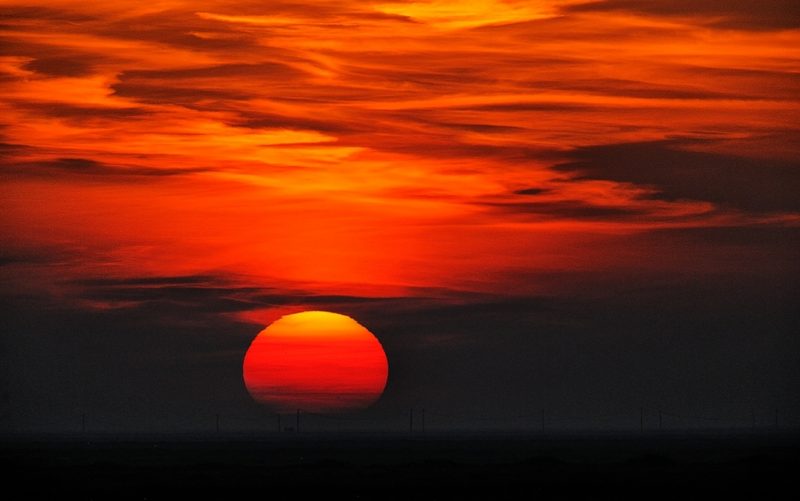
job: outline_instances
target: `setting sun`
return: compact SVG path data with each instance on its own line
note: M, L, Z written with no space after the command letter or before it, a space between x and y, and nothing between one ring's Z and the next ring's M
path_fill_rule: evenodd
M0 0L0 311L11 313L0 320L0 432L75 429L85 412L89 429L250 431L276 432L285 413L301 411L304 433L368 425L383 430L437 428L551 429L561 415L617 416L597 425L608 431L629 426L631 413L647 427L647 405L681 416L711 416L694 424L754 427L751 409L800 423L797 283L800 267L800 0L178 0ZM692 425L664 415L664 428ZM494 421L499 414L535 417Z
M254 399L279 412L293 412L298 409L307 412L342 412L365 409L381 396L387 382L388 368L386 356L379 342L372 333L348 316L320 311L307 311L300 313L284 316L259 333L244 356L243 375L246 387Z

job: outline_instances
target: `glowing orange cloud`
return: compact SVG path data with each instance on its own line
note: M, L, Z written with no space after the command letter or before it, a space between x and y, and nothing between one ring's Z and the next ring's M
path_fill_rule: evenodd
M664 271L702 265L691 262L674 263L648 240L653 232L702 228L797 225L800 210L788 195L774 194L795 183L790 163L798 156L800 30L764 10L751 28L745 14L721 2L707 2L690 13L639 2L539 1L361 1L245 2L229 0L95 3L34 0L22 7L0 0L4 15L0 61L2 232L11 255L58 255L44 268L34 259L16 259L7 279L26 276L30 287L60 288L50 280L54 267L65 281L88 276L157 276L214 272L245 284L295 288L318 293L418 294L451 289L475 292L541 292L552 285L519 277L577 270L603 272L624 266L635 252L643 266Z

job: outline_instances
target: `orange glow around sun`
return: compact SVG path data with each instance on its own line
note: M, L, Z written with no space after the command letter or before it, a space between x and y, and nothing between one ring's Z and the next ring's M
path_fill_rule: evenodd
M726 1L448 0L202 0L88 2L75 0L0 0L0 284L16 293L44 294L78 306L114 310L137 302L124 294L92 294L97 278L134 282L148 289L186 276L210 296L224 296L223 314L261 326L287 312L315 307L338 308L309 296L446 300L487 295L562 294L571 277L606 277L632 270L661 276L741 270L740 262L723 258L733 247L744 262L770 263L761 249L690 237L700 230L796 227L800 221L791 180L800 151L800 31L784 16Z
M243 362L243 375L246 387L254 399L278 412L293 412L297 410L322 413L355 411L368 407L380 397L386 385L388 374L387 358L379 342L372 333L348 316L320 311L307 311L284 316L259 333L247 351Z

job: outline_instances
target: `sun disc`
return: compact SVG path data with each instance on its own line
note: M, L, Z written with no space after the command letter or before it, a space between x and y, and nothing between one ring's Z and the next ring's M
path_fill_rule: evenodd
M307 311L284 316L260 332L252 342L244 357L243 377L246 388L254 400L278 412L293 412L297 410L321 413L349 412L369 407L383 394L388 376L388 362L381 344L372 333L352 318L344 315L321 311Z

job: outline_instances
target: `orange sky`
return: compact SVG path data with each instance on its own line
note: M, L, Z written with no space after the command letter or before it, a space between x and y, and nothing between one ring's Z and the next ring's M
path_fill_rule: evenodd
M93 2L34 0L21 4L4 0L0 2L0 190L0 233L4 242L3 284L69 297L76 280L100 277L165 277L212 273L239 284L307 292L377 296L446 294L448 290L488 293L544 293L560 287L542 277L561 272L611 273L632 267L659 272L739 266L703 245L686 250L685 243L647 237L668 229L781 227L798 225L796 160L800 154L800 30L788 23L780 1L766 2L762 12L741 2L710 1L695 9L680 9L684 2L486 1L218 1ZM764 249L737 248L738 256L773 259ZM91 306L115 308L123 303L105 301Z

